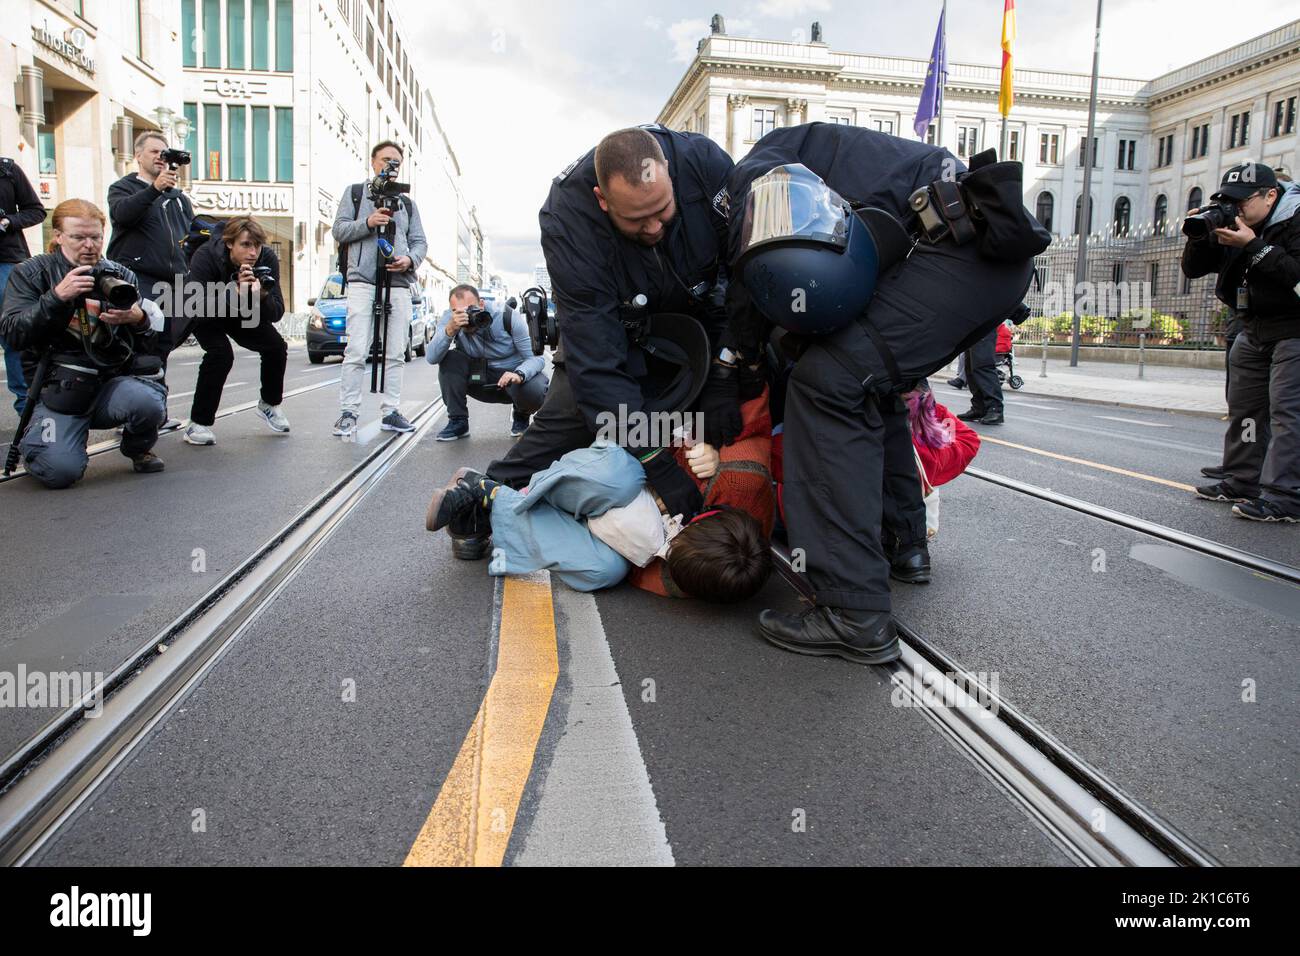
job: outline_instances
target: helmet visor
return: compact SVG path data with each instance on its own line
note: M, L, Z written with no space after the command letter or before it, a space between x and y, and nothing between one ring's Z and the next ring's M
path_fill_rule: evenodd
M788 164L773 169L754 180L746 197L741 228L740 258L757 247L773 242L795 240L820 243L839 250L847 246L850 210L847 203L803 164Z

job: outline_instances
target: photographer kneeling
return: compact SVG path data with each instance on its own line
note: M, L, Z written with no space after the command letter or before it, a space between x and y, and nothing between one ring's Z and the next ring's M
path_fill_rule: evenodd
M1248 162L1227 170L1211 207L1190 211L1182 229L1188 238L1182 257L1182 272L1191 279L1217 272L1216 296L1235 310L1244 323L1230 350L1228 400L1230 423L1224 438L1223 481L1196 488L1198 498L1233 502L1233 515L1254 521L1300 523L1300 291L1300 185L1279 183L1272 167ZM1271 429L1271 440L1262 440L1266 421Z
M158 306L141 298L137 277L127 268L101 257L106 217L93 203L72 198L59 204L52 213L52 252L34 257L14 268L6 291L0 333L23 352L24 368L33 387L30 415L24 415L20 448L28 472L49 488L65 488L80 480L88 463L87 438L90 429L108 429L125 425L120 448L138 472L161 472L165 465L151 450L166 416L166 388L163 384L160 333L165 324Z
M525 316L512 314L509 306L499 310L485 309L477 289L470 285L459 285L449 295L450 308L444 311L439 329L426 351L427 362L439 366L439 383L448 414L448 423L436 438L440 441L451 441L469 436L467 395L486 403L512 403L514 407L510 435L521 436L528 427L530 416L540 408L546 395L549 381L543 372L544 358L533 354Z
M280 407L287 361L287 345L274 326L283 316L285 308L279 282L279 264L262 227L250 217L238 217L227 222L222 231L194 254L187 281L204 285L205 301L216 306L215 314L201 317L192 330L204 352L191 409L191 422L183 437L188 444L211 446L217 441L211 429L226 380L234 360L231 341L261 356L261 391L256 413L276 432L289 433L290 426Z

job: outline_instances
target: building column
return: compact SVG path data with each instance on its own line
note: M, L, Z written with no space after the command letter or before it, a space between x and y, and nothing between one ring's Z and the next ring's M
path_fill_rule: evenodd
M130 117L123 115L117 117L114 122L113 135L114 167L119 178L127 175L133 162L134 132L133 122Z
M809 102L805 99L791 98L786 100L786 125L791 126L801 125L805 121L804 116Z
M733 160L740 158L744 151L745 121L743 114L750 101L748 96L741 94L733 94L728 96L727 100L730 116L730 150Z

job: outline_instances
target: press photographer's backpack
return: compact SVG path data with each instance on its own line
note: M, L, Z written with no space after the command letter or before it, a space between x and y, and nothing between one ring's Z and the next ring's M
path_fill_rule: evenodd
M340 295L345 292L348 280L348 251L350 243L338 243L337 268L341 278ZM353 206L353 215L354 221L359 214L359 210L365 187L364 182L351 185L350 189ZM398 198L399 202L410 217L411 214L411 205L409 197L402 193Z
M213 235L220 234L229 220L196 215L192 220L188 234L180 243L187 262L191 262L197 251L209 242Z

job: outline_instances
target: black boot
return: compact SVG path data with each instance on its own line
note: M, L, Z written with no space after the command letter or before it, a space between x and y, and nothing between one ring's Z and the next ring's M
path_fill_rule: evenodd
M491 540L490 513L498 483L469 468L461 468L452 477L448 484L434 494L426 514L426 528L432 532L447 528L452 539L452 550L455 557L465 560L476 560L485 556L490 548Z
M819 606L798 614L771 610L761 611L759 618L760 633L770 643L792 652L817 656L837 656L859 664L881 664L899 659L901 650L890 612L838 609Z
M931 564L927 545L921 545L903 549L896 557L891 558L890 577L901 582L915 584L928 584L931 580Z
M960 420L969 422L981 419L987 414L985 410L972 408L963 413L959 413L956 417Z
M985 425L999 425L1004 424L1004 412L1000 409L990 411L982 417L978 419L979 423Z

